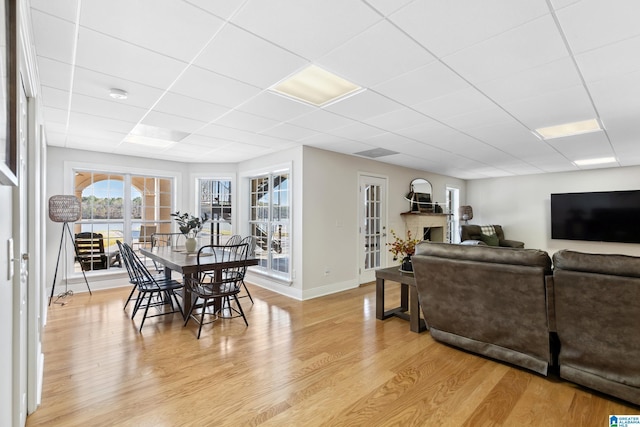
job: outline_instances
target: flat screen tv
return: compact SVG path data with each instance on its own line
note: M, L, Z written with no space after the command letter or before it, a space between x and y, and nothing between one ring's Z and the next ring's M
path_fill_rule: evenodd
M556 239L633 243L640 243L640 190L627 191L594 192L551 194L551 238Z

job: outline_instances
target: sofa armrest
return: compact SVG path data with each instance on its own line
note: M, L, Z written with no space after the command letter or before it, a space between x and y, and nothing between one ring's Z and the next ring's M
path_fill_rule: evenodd
M504 239L506 240L500 240L499 242L499 246L503 247L520 248L524 248L524 242L512 240Z

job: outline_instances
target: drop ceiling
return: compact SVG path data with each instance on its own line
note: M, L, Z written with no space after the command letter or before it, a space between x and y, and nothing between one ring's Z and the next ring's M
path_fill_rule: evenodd
M599 0L474 0L444 1L422 0L249 0L245 1L175 0L30 0L30 9L48 145L185 162L239 162L302 145L344 153L393 153L374 160L467 179L569 171L588 168L640 165L640 24L640 3L636 0L603 1ZM269 88L312 63L364 88L361 92L321 108L284 98ZM596 118L604 125L604 131L543 141L532 134L533 129ZM125 141L138 124L186 134L181 140L153 148ZM600 166L575 166L576 159L615 157L618 162ZM127 100L117 100L108 96L112 87L128 92Z

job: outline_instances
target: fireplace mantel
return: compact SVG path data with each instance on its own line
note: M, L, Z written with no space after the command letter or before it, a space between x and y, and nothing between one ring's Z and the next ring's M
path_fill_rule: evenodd
M401 215L405 224L406 231L411 231L412 235L422 239L426 228L430 233L429 240L435 242L445 242L447 234L448 221L450 214L440 213L430 213L404 212Z

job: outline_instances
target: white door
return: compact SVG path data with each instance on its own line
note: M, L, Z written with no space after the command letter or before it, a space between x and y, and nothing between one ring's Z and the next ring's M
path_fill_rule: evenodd
M20 84L18 110L19 129L18 134L19 149L18 154L18 169L19 187L14 193L14 206L18 207L14 221L14 229L19 229L17 246L14 250L19 268L18 273L14 277L14 287L17 291L14 295L14 337L13 341L14 373L13 383L14 387L14 425L24 425L26 421L27 409L27 313L28 265L28 207L27 133L27 101L24 89Z
M360 252L359 283L367 283L375 280L375 269L383 267L386 257L384 253L387 233L386 212L386 178L364 175L360 175L359 186L359 211L360 225L359 230L360 234L359 243Z

